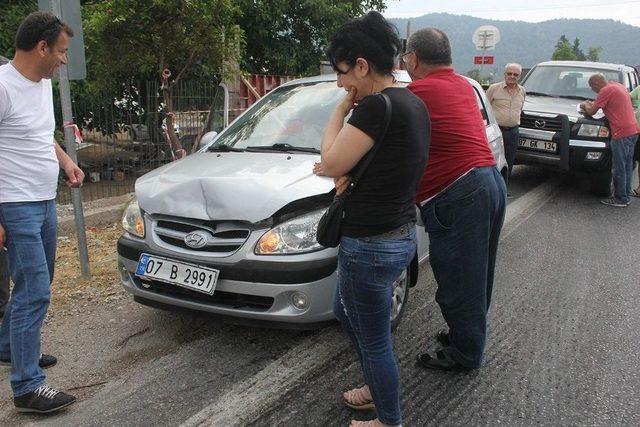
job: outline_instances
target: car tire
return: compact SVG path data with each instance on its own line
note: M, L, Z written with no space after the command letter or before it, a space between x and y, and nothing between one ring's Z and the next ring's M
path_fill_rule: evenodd
M400 323L407 306L409 295L410 284L412 279L411 267L409 265L394 284L394 288L391 317L392 330L396 329Z
M599 197L607 197L611 195L612 179L612 174L611 169L607 169L607 170L595 172L590 175L590 189L593 194Z

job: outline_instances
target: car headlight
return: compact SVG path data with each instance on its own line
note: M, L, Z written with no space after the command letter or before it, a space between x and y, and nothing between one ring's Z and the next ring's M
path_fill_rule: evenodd
M144 238L145 233L145 229L143 216L138 203L137 199L133 198L126 206L122 218L122 226L124 230L140 238Z
M296 254L314 251L325 248L317 243L316 236L318 223L325 209L321 210L315 211L285 222L273 228L263 235L256 244L254 252L259 255L271 255Z
M598 125L592 124L581 124L578 132L578 136L595 137L608 138L610 130L605 126Z

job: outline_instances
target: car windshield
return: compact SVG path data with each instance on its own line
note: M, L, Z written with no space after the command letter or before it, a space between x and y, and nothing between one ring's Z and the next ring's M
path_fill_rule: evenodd
M596 95L591 89L588 83L589 78L595 74L603 74L607 81L611 80L621 82L622 77L621 73L615 70L605 70L579 67L557 66L537 66L529 74L523 84L528 94L545 96L566 97L573 97L581 99L594 99Z
M258 147L272 147L285 149L298 147L320 149L322 136L331 114L338 102L345 94L344 89L338 88L335 82L323 82L313 84L282 87L267 95L250 111L229 127L216 141L212 149L220 145L232 146L237 149L254 149Z

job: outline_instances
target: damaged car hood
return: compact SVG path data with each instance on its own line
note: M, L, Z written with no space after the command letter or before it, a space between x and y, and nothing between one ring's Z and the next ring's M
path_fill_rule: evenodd
M201 152L168 164L145 175L136 181L135 190L140 207L147 213L167 215L206 220L235 220L255 222L268 218L288 203L303 198L330 192L334 187L332 178L314 176L312 172L314 163L320 160L320 155L280 153L231 153Z

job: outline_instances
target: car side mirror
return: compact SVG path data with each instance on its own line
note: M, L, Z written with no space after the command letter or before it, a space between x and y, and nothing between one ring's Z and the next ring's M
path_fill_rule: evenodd
M207 132L202 136L198 145L199 148L202 148L208 145L218 136L218 132L216 131L211 131Z

